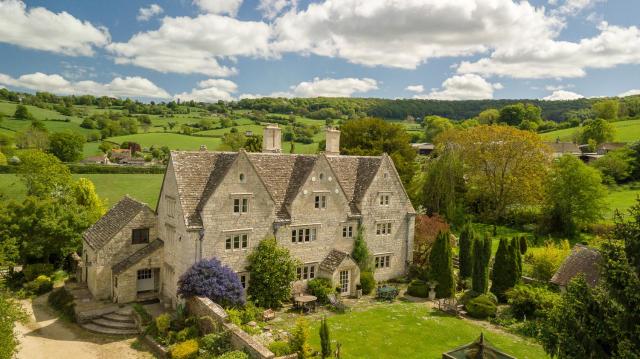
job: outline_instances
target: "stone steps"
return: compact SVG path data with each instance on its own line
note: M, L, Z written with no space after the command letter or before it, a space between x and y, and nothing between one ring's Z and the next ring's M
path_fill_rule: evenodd
M94 333L111 335L122 336L133 336L138 334L137 329L120 329L105 327L104 326L92 323L86 323L80 325L87 330Z
M109 328L118 329L135 329L136 327L134 321L128 322L116 321L105 318L99 318L93 320L92 323L98 325Z
M124 315L120 314L113 312L115 313L111 313L103 315L100 317L113 321L120 322L124 322L128 323L129 322L133 323L133 321L130 315Z

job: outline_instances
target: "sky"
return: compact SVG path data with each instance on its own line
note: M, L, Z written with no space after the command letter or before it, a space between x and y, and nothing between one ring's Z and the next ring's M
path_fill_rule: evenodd
M583 97L622 96L640 93L640 0L634 0L204 0L135 1L131 0L90 1L81 0L0 0L0 86L26 92L45 91L63 95L83 94L129 97L146 101L190 100L212 102L261 97L366 97L459 100L515 98L565 100Z

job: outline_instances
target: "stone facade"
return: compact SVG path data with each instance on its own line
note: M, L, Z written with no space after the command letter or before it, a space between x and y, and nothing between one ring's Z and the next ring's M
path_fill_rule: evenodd
M154 223L153 235L164 243L164 248L119 275L117 300L133 300L132 289L136 271L145 266L159 269L161 299L173 306L179 301L176 293L179 276L200 259L215 257L238 273L248 285L247 257L263 238L273 236L305 265L299 269L300 281L296 284L304 286L310 278L324 276L340 286L340 271L349 271L348 295L354 295L360 274L353 260L348 257L329 273L320 270L320 266L334 250L345 254L351 253L358 227L363 226L365 239L371 252L376 258L375 279L386 280L405 274L412 259L415 213L390 157L341 156L337 153L340 131L329 129L332 151L318 155L291 155L279 153L277 143L270 144L266 153L191 151L172 152L163 183L155 215L147 209L139 220L134 218L99 251L87 246L87 255L111 259L101 267L108 268L136 250L127 246L126 233L140 224ZM112 281L110 272L106 271L89 288L103 296L113 296L112 286L94 284ZM270 138L280 138L279 128L271 125L268 129Z

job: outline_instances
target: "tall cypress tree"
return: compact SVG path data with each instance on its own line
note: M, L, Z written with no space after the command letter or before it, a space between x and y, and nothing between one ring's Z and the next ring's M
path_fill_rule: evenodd
M518 276L518 267L513 248L507 239L501 237L496 255L491 278L492 280L491 292L503 303L506 299L505 292L509 289L515 286Z
M358 265L361 271L371 271L370 254L369 250L364 237L364 230L363 226L358 226L354 243L354 247L352 251L351 255L354 260Z
M453 269L452 252L448 232L440 232L437 237L432 249L429 257L430 269L429 279L437 281L438 285L436 287L436 296L439 298L447 298L452 297L455 293L455 285Z
M321 348L321 355L322 359L331 357L331 345L330 340L329 329L326 317L323 317L321 322L319 336L320 334Z
M475 240L476 235L470 223L468 221L464 226L460 235L459 244L459 270L461 278L467 278L471 277L473 270L473 258L472 247Z
M483 238L475 237L472 247L473 253L472 290L475 292L482 294L486 293L488 289L488 283L489 273L488 266L491 255L491 239L487 234Z
M511 243L510 245L514 259L516 262L517 274L516 281L517 283L520 279L522 275L522 255L520 249L520 239L515 237L511 239Z

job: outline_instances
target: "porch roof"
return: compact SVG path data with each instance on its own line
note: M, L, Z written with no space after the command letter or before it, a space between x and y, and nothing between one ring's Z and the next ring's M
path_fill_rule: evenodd
M122 261L112 266L112 270L113 274L119 274L123 272L160 248L163 247L163 240L157 239L148 244L148 245L140 249L129 256Z

